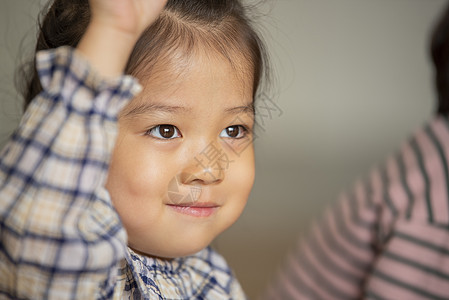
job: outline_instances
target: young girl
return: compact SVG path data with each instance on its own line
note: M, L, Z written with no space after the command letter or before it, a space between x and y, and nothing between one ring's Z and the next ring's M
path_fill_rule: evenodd
M28 83L26 98L28 107L20 125L0 156L0 298L95 299L99 298L154 299L241 299L245 295L223 258L206 246L219 234L233 223L243 210L254 179L254 157L252 145L252 129L254 122L254 101L263 72L263 47L238 0L172 0L80 0L54 0L41 25L37 47L36 66Z

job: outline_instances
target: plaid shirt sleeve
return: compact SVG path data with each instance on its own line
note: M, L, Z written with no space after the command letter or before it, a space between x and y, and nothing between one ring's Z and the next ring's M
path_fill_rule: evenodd
M90 69L89 65L76 51L66 47L38 53L36 61L43 91L31 104L24 116L20 125L0 155L0 298L22 298L82 299L109 298L113 292L119 263L124 259L126 248L126 233L104 187L109 161L117 130L117 116L120 110L141 88L134 78L126 76L107 81L103 80Z

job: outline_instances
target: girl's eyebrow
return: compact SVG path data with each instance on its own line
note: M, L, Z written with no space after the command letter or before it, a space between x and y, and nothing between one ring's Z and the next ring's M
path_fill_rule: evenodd
M190 112L192 109L187 107L179 106L175 106L163 104L153 103L141 103L141 104L123 112L123 117L131 118L136 117L140 115L149 115L153 114L157 112L161 112L173 114L186 113ZM223 111L227 114L239 114L244 113L249 115L254 116L255 112L255 108L253 103L249 103L249 104L241 106L227 108Z
M155 112L176 113L185 113L191 111L191 109L186 107L169 105L154 103L143 103L141 104L136 106L131 109L124 112L123 117L135 117L141 115L154 114Z
M252 102L246 105L229 108L225 109L225 113L230 114L238 114L242 113L249 114L254 116L255 112L255 108L253 103Z

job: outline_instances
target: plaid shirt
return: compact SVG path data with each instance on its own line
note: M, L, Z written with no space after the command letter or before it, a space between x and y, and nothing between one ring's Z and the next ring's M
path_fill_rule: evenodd
M239 285L223 258L208 247L194 256L164 261L138 255L128 248L126 233L104 187L109 162L117 131L117 116L122 107L142 89L134 78L127 76L107 81L101 79L90 69L89 65L70 48L63 47L58 49L37 53L37 64L43 91L30 105L23 118L20 125L0 155L0 299L16 298L89 299L193 299L242 299L244 295Z

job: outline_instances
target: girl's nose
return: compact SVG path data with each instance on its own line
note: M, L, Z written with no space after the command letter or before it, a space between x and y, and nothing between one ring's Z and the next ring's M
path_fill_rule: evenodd
M224 180L226 171L228 169L230 161L227 155L221 147L211 143L191 159L187 167L184 169L180 179L183 184L217 184Z

